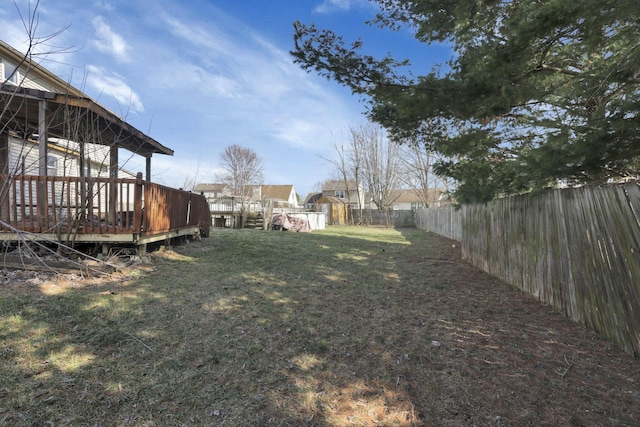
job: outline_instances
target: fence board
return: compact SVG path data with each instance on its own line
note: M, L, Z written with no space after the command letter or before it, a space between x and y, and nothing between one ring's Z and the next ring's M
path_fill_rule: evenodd
M354 223L359 223L363 225L375 225L399 227L415 227L415 211L411 210L389 210L367 209L359 209L351 208L349 212L350 217Z
M415 223L418 228L436 233L457 241L462 241L462 222L461 224L462 215L461 211L453 207L443 207L445 208L423 209L419 209L415 211Z

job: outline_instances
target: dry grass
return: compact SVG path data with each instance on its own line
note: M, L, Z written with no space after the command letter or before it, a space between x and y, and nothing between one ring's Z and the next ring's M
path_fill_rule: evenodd
M344 426L479 425L511 426L532 425L640 425L640 363L529 297L460 261L458 250L448 240L418 231L333 226L326 231L303 234L241 230L213 230L211 238L153 255L151 266L111 280L89 282L66 276L52 280L11 280L0 286L0 424L21 426L72 425L102 426L259 425Z

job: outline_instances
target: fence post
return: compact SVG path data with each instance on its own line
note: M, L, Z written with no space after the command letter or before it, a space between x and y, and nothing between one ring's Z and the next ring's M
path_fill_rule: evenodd
M143 193L143 185L144 185L141 172L138 172L136 176L136 182L134 188L134 214L133 223L134 233L139 233L142 231L143 219L142 199Z

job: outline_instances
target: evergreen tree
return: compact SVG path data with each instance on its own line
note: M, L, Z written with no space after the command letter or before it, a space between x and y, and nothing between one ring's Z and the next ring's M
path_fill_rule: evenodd
M436 165L436 171L459 181L456 196L460 202L486 201L499 196L539 190L561 182L569 184L600 183L613 178L638 174L637 166L640 155L640 10L637 0L412 0L377 0L381 10L374 24L395 29L408 26L420 42L452 44L453 52L446 71L426 70L424 75L414 78L402 70L409 62L388 57L379 59L359 53L363 45L362 40L349 44L330 30L321 30L312 25L294 23L295 61L308 70L314 70L351 88L353 92L369 98L371 103L368 112L371 119L383 125L397 141L432 140L432 149L449 159Z

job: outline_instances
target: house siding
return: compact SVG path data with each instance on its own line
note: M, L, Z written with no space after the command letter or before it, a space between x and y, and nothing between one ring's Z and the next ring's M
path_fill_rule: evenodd
M34 141L23 141L14 137L8 137L8 173L13 174L39 175L39 152L38 143ZM56 175L78 177L80 173L79 148L77 143L66 141L59 141L54 145L50 144L47 151L47 156L51 156L57 159ZM109 147L102 146L95 144L85 144L85 157L90 163L90 177L99 178L109 177ZM135 178L134 174L119 168L118 173L118 178ZM24 158L24 172L22 167Z
M38 71L35 68L27 69L23 66L17 70L16 77L13 81L7 81L8 84L12 84L25 88L51 92L60 93L67 93L68 89L47 82L45 78L38 75ZM12 59L5 57L0 57L0 83L4 83L8 76L9 70L17 66L16 62ZM13 82L19 83L17 85Z

